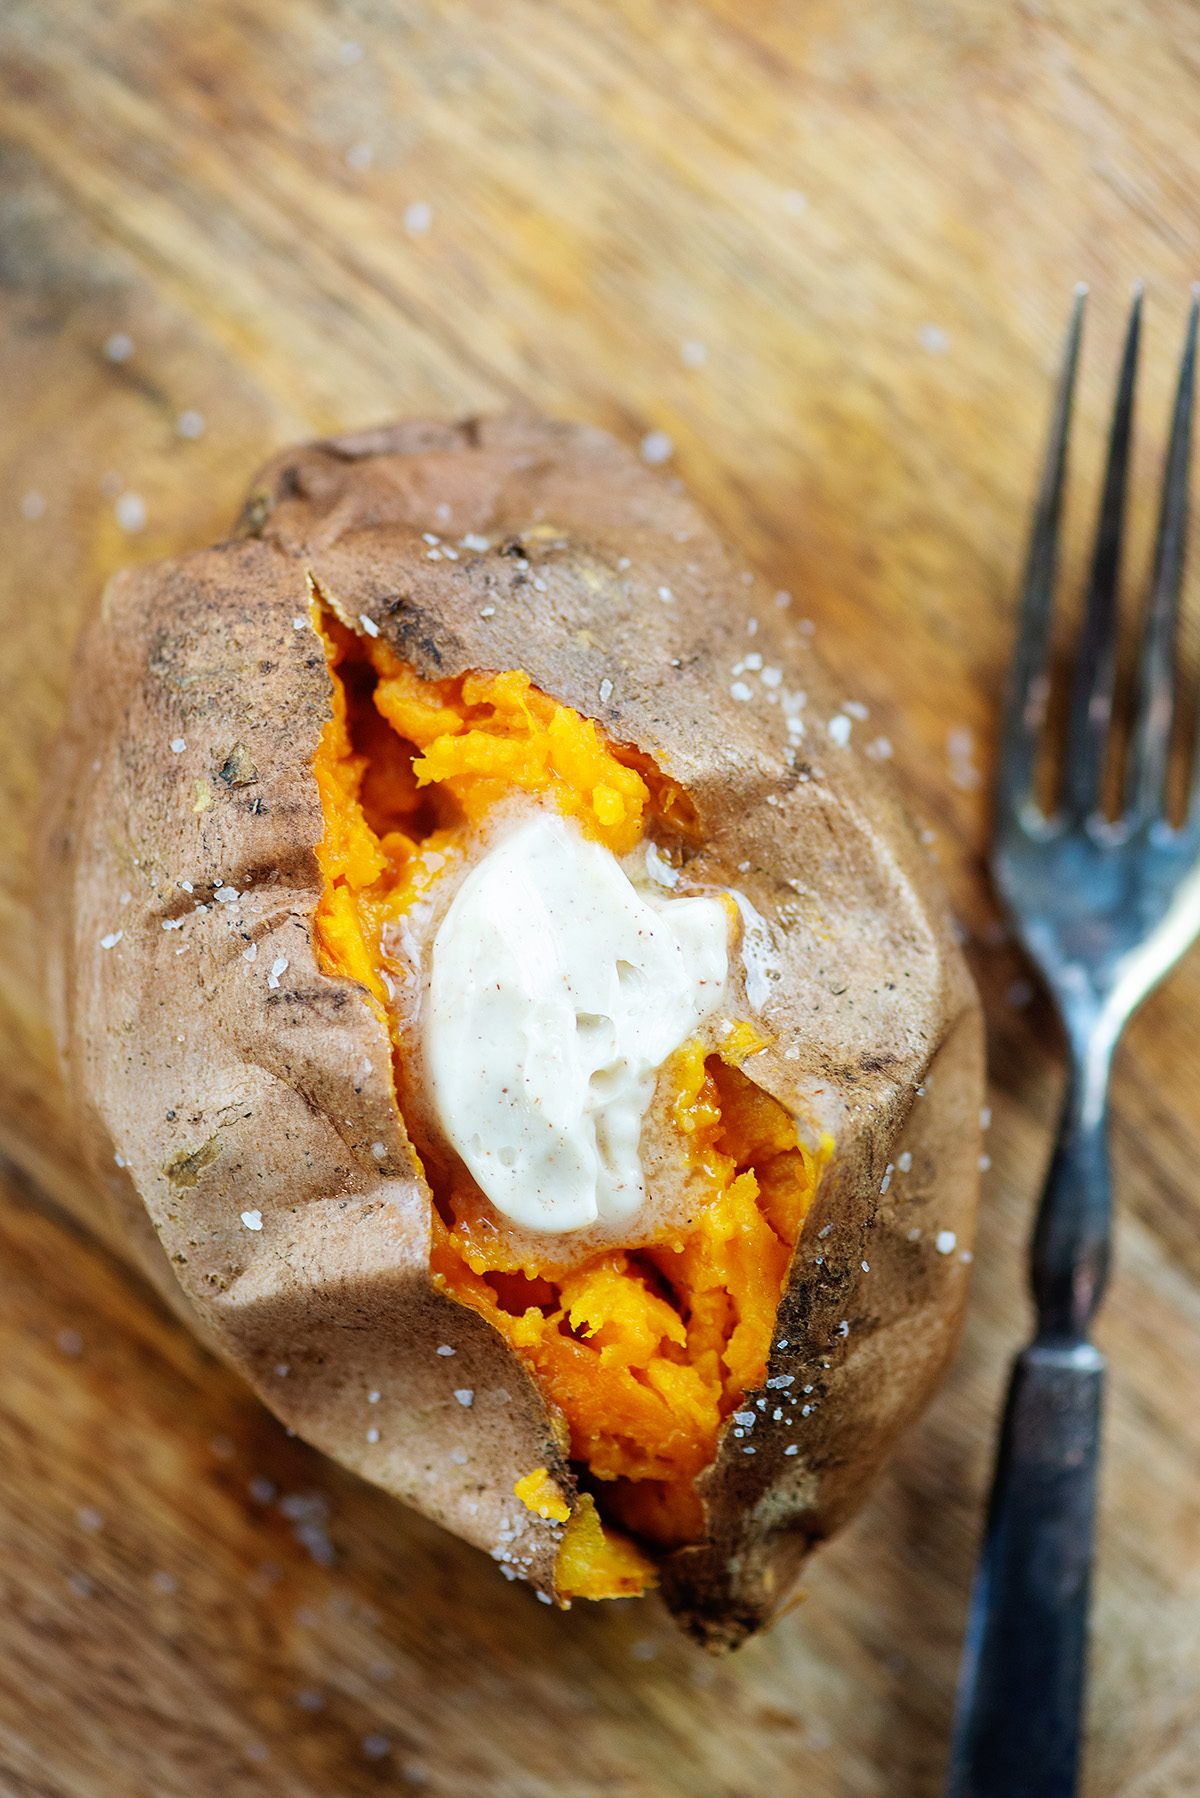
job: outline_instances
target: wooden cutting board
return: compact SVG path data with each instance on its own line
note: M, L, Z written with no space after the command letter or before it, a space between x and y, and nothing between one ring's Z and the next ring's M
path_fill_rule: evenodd
M1149 296L1138 481L1152 492L1200 217L1200 13L1182 0L875 0L870 7L774 0L105 0L8 0L0 17L1 312L0 1139L11 1170L1 1211L0 1787L45 1798L414 1792L493 1798L893 1798L939 1792L961 1626L1006 1359L1028 1325L1019 1264L1063 1077L1054 1020L1004 931L984 877L986 787L1028 506L1071 284L1094 284L1078 457L1079 492L1091 494L1127 283L1144 274ZM292 1441L156 1302L120 1258L77 1161L37 985L39 899L28 856L46 750L61 719L72 637L112 568L220 538L258 461L289 440L408 414L456 415L523 397L659 447L755 567L763 605L787 589L863 717L855 740L892 745L894 770L948 882L989 1013L994 1097L971 1323L953 1376L855 1525L812 1564L806 1603L735 1657L716 1663L675 1634L656 1600L546 1612L481 1557ZM1098 1581L1088 1794L1144 1798L1200 1792L1200 961L1194 951L1139 1017L1120 1056L1114 1098L1119 1260L1100 1335L1112 1362ZM1130 586L1142 579L1151 507L1136 516ZM1076 507L1068 574L1077 573L1091 502Z

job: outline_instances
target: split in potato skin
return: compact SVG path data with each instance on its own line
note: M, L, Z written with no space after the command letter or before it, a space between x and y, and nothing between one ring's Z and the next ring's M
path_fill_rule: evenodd
M415 971L395 945L411 913L463 856L473 829L513 802L551 803L617 856L634 849L650 827L684 844L696 834L688 796L637 750L605 740L593 722L537 690L519 669L425 682L378 640L357 637L323 607L316 615L329 658L334 710L315 763L326 829L317 853L326 885L315 920L322 966L365 987L386 1018L393 1039L398 1094L433 1196L431 1265L436 1286L485 1317L529 1367L551 1407L562 1414L582 1491L560 1551L556 1580L562 1597L623 1597L653 1583L653 1565L622 1530L656 1553L705 1539L704 1512L693 1482L716 1457L720 1429L745 1392L761 1384L790 1259L822 1167L784 1108L751 1081L737 1065L763 1041L749 1024L736 1025L715 1055L698 1042L680 1050L666 1070L679 1153L703 1193L687 1221L633 1247L614 1245L567 1269L549 1248L540 1262L505 1239L504 1222L416 1103L406 1030L416 1011ZM545 1516L546 1493L531 1472L516 1494Z

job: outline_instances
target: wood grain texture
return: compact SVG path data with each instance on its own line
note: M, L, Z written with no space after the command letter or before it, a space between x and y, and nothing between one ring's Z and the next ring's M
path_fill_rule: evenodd
M0 1140L17 1173L3 1206L3 1606L0 1610L0 1784L22 1796L417 1791L498 1798L746 1798L761 1791L855 1798L938 1792L962 1616L1005 1359L1027 1325L1018 1264L1062 1076L1052 1019L1002 930L982 872L986 778L1047 388L1071 283L1095 289L1076 473L1090 492L1127 280L1146 275L1151 309L1131 572L1141 575L1170 380L1200 221L1200 14L1179 0L830 4L359 0L9 1L0 20L0 508L7 551L0 572ZM994 1119L972 1320L956 1372L857 1524L813 1564L806 1605L719 1666L674 1637L656 1601L548 1614L471 1552L290 1441L98 1242L106 1226L76 1160L40 1002L30 838L77 622L114 566L220 538L254 465L288 440L404 414L497 406L518 395L624 434L670 433L676 469L754 566L764 605L787 588L851 697L870 707L855 737L890 739L899 777L947 878L991 1017ZM1087 1798L1174 1798L1200 1789L1200 959L1194 951L1134 1022L1114 1092L1119 1266L1100 1335L1112 1361ZM1091 506L1074 512L1068 573L1078 569Z

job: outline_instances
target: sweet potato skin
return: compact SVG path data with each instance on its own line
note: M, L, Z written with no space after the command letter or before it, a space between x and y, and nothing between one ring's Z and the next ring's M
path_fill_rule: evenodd
M374 630L425 678L512 666L682 781L699 811L704 846L689 875L742 890L770 926L775 945L743 997L774 1039L744 1070L836 1147L796 1251L780 1313L760 1420L742 1440L729 1431L702 1482L710 1540L663 1558L663 1595L682 1623L712 1647L734 1645L778 1610L804 1554L852 1514L895 1437L931 1394L953 1353L965 1299L976 1196L982 1073L979 1010L926 859L877 769L827 735L833 695L807 640L773 607L751 641L740 573L689 499L600 431L522 415L455 425L411 423L284 453L254 483L236 541L116 578L78 651L69 726L50 778L45 850L51 995L63 1061L99 1174L140 1242L145 1264L282 1418L314 1444L482 1548L550 1596L561 1526L526 1511L512 1495L517 1478L545 1466L574 1503L560 1429L522 1366L484 1321L432 1289L427 1190L393 1098L387 1028L359 988L321 972L311 937L323 821L311 764L330 709L329 671L310 617L312 582L355 630ZM807 692L794 767L776 692ZM781 675L776 689L731 671L752 646ZM772 1421L776 1393L811 1388L791 1428ZM458 551L432 558L426 533Z

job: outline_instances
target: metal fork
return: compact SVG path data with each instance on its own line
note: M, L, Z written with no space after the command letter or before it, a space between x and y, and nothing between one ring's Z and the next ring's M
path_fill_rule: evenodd
M996 790L992 874L1022 941L1052 993L1069 1045L1070 1075L1066 1103L1032 1242L1031 1271L1037 1314L1036 1337L1015 1361L1001 1431L985 1536L972 1593L959 1684L947 1798L1074 1798L1078 1783L1095 1492L1105 1361L1088 1339L1109 1267L1111 1215L1106 1103L1114 1048L1130 1014L1200 932L1200 756L1196 756L1186 821L1175 828L1167 818L1166 785L1176 686L1176 626L1184 560L1199 287L1193 289L1168 447L1154 565L1143 627L1120 820L1110 823L1103 810L1116 667L1117 597L1142 299L1135 290L1119 377L1081 641L1073 679L1060 798L1048 816L1035 797L1049 691L1049 649L1070 421L1086 295L1080 286L1075 299L1032 533Z

